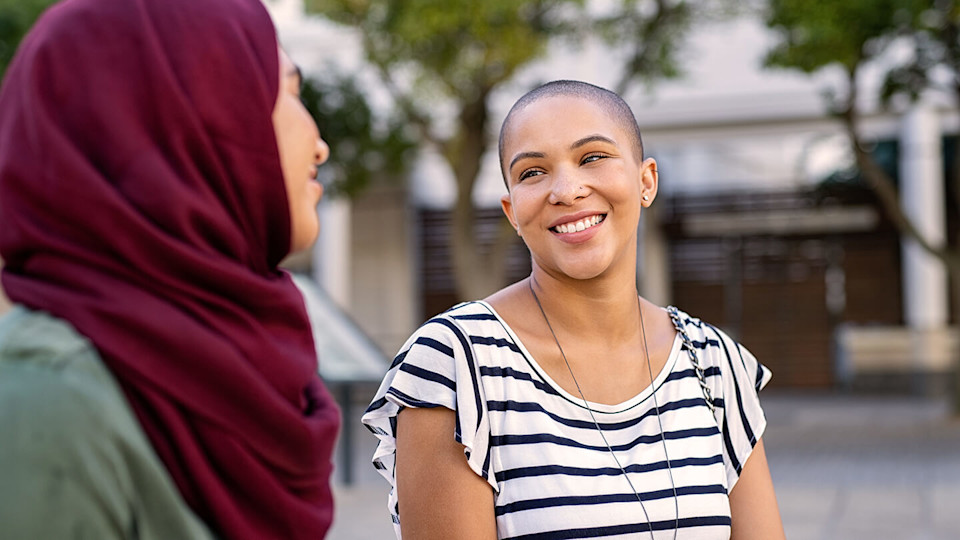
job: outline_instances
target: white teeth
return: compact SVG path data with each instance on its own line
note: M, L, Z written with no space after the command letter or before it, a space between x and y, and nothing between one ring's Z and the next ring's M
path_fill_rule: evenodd
M564 234L576 232L579 232L596 225L603 221L603 217L599 215L595 215L590 217L582 219L576 222L567 223L559 225L554 228L559 233Z

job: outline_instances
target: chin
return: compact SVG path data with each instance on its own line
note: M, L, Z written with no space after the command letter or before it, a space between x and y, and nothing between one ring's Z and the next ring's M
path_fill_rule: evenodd
M570 262L557 264L557 269L560 273L570 278L578 280L588 280L600 277L610 269L610 265L595 261L591 261L586 263L580 264Z
M291 244L291 253L295 253L303 251L309 248L315 244L319 235L319 222L315 222L308 227L310 228L305 227L298 231L294 231L293 240Z

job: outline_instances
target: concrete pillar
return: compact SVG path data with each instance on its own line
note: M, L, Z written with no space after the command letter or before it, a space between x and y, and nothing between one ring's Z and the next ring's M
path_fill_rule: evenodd
M945 214L945 198L941 133L938 115L931 107L920 103L904 116L901 126L900 149L900 195L902 208L913 222L920 233L934 245L942 244L945 240L946 225ZM925 251L911 238L904 236L902 260L905 322L909 327L919 330L942 328L947 323L948 301L947 275L943 264Z
M325 197L321 202L318 209L320 220L320 230L318 242L313 251L313 260L314 278L340 307L349 310L351 286L350 272L351 254L350 246L351 242L351 209L349 200L343 197Z
M916 241L904 234L902 242L902 268L904 319L910 331L913 368L918 389L926 387L925 374L948 372L950 368L948 335L946 331L949 301L947 272L943 264L920 247ZM905 115L902 121L900 137L900 196L902 208L920 233L933 245L942 245L946 236L945 202L941 129L936 111L921 102Z

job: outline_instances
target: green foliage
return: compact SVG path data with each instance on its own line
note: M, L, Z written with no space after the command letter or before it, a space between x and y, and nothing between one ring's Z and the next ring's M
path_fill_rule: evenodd
M418 77L417 83L421 91L467 97L510 77L518 67L543 54L549 37L571 23L569 16L579 14L582 0L544 0L528 1L506 0L306 0L307 9L318 13L334 21L360 29L368 59L376 66L409 69Z
M453 99L456 103L468 103L508 80L522 67L545 54L550 46L562 40L576 40L588 35L596 35L628 53L626 65L614 64L611 68L613 72L627 71L622 87L633 78L648 81L677 75L676 51L681 41L680 37L694 15L691 3L683 0L620 0L602 13L591 13L582 0L304 0L307 9L332 20L359 29L368 60L388 76L412 79L420 103L430 103L439 98Z
M391 119L379 125L376 117L354 79L335 75L328 81L306 78L301 91L301 98L319 126L322 136L330 148L330 157L320 173L332 177L328 185L333 195L354 196L379 179L388 180L402 177L409 161L409 154L416 145L399 119Z
M766 60L767 65L799 69L810 74L830 64L840 64L848 72L852 72L865 61L876 56L890 40L908 29L927 2L918 0L770 0L766 22L778 35L780 41L769 53Z
M897 95L905 95L914 101L925 88L937 85L930 77L938 67L947 69L953 76L953 89L955 93L960 87L960 5L954 0L936 0L927 4L912 21L909 37L913 50L911 61L890 70L887 75L881 97L886 101Z
M0 79L5 72L16 51L17 46L42 12L57 0L0 0Z

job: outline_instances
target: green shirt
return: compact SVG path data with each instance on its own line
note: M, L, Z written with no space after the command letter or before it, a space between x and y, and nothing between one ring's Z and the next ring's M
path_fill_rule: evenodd
M68 539L130 540L207 539L214 538L204 523L187 506L141 428L115 379L102 361L94 346L63 320L17 306L0 320L0 538L7 540Z

